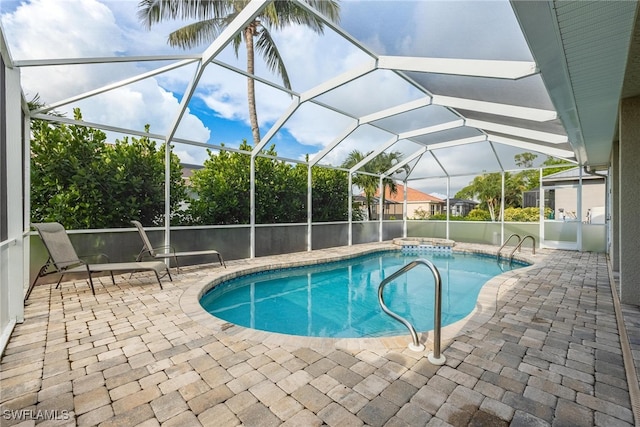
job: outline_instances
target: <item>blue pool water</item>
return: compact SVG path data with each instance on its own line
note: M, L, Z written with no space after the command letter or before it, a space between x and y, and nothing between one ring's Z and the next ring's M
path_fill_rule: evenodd
M285 269L248 275L221 283L201 298L201 305L210 313L219 318L244 327L293 335L342 338L394 336L408 333L406 328L383 312L378 303L377 292L380 282L406 264L418 258L429 259L438 268L442 281L442 327L464 318L474 309L480 289L489 279L511 268L508 264L498 263L494 257L463 253L441 254L428 253L410 254L399 251L388 251L320 265ZM433 329L434 281L431 271L422 264L389 283L384 290L384 301L390 309L411 322L419 332ZM514 268L523 266L513 263Z

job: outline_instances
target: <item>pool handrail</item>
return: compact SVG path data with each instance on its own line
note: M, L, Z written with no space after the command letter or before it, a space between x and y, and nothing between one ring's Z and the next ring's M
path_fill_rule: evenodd
M496 260L499 261L500 259L500 253L502 249L506 246L511 239L514 236L518 238L518 244L516 245L516 249L519 248L523 240L518 234L514 233L509 236L504 242L498 250L496 254ZM515 250L511 253L512 256L515 251Z
M421 258L413 261L407 264L388 277L382 280L378 289L378 300L383 311L393 318L406 326L409 330L412 338L412 343L407 347L414 351L423 351L426 347L419 342L418 336L414 326L404 318L391 311L386 305L384 301L383 294L384 287L390 282L405 273L419 265L426 265L431 271L435 280L434 321L434 343L433 352L429 353L427 357L432 364L439 365L443 365L446 360L445 356L441 354L441 291L442 286L440 274L437 268L431 261Z
M531 235L527 235L523 237L510 254L509 258L511 264L513 261L513 257L516 250L520 250L522 245L527 238L531 238L532 242L532 254L535 255L535 251L536 243L535 237Z

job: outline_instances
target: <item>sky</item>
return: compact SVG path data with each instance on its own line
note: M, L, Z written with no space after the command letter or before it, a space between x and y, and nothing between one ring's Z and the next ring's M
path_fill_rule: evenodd
M379 54L401 55L410 53L428 56L531 60L524 40L503 35L519 30L507 1L366 1L344 0L341 4L341 25L365 47ZM35 59L186 54L191 52L167 46L168 33L182 26L185 22L163 22L147 30L137 18L138 0L0 0L0 21L14 61ZM112 125L142 131L148 123L152 133L166 134L176 119L181 98L195 71L195 65L189 65L56 109L72 118L72 108L80 107L85 121ZM246 97L246 78L216 64L209 64L176 132L176 137L211 144L237 148L243 139L251 140ZM288 27L274 34L274 38L287 67L295 92L302 93L341 73L371 63L370 55L327 28L322 37L300 27ZM30 100L37 94L44 103L54 103L171 63L172 62L139 62L22 68L22 79L26 97ZM319 153L354 123L353 119L310 103L304 103L274 136L268 145L274 144L280 157L298 160ZM350 83L319 97L319 101L336 105L351 114L359 116L423 97L422 93L390 71L376 71L360 81ZM351 150L370 151L387 141L391 135L371 126L361 126L322 160L321 164L340 165ZM293 102L289 94L257 82L258 115L263 137ZM174 149L184 163L201 164L207 157L206 149L177 143ZM231 66L245 70L245 53L241 50L237 58L229 45L215 59ZM427 157L416 170L416 176L442 176L437 163ZM415 187L429 193L445 193L447 180L437 179L428 184L416 183ZM256 74L277 84L281 84L259 58L256 62ZM403 140L391 149L410 154L420 147L415 143ZM468 25L451 26L448 20L466 20L484 29L481 33ZM452 194L473 178L452 178ZM445 154L438 161L447 163ZM205 46L191 51L200 53Z

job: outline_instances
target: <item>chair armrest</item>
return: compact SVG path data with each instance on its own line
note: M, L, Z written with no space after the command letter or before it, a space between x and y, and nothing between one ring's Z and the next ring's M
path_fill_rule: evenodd
M163 253L167 253L171 254L172 253L176 253L175 249L173 246L167 245L165 246L161 246L155 247L154 246L153 251Z
M143 247L140 252L137 256L135 261L141 261L145 258L154 258L150 252L153 251L160 255L167 255L167 254L171 255L176 253L172 246L159 246L154 248L150 250Z
M57 263L52 261L51 258L48 262L47 260L47 265L53 266L57 271L61 272L67 269L87 264L84 260L83 260L79 258L77 259L58 261ZM61 264L65 264L65 266L61 268L60 266Z

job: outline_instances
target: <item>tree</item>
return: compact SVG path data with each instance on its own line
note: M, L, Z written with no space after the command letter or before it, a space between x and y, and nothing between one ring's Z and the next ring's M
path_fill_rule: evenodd
M312 167L312 217L314 222L344 221L348 219L348 202L349 204L347 174L343 171L317 166ZM307 167L304 165L298 165L298 167L306 171ZM359 218L357 212L355 216Z
M490 214L491 220L495 221L499 219L499 215L497 215L496 210L499 214L499 209L501 200L502 186L502 178L500 173L493 173L476 176L470 184L456 193L456 198L469 199L474 199L481 202L482 207L486 207Z
M58 221L68 228L82 229L87 228L104 228L105 206L102 202L104 192L103 188L109 177L103 160L106 136L102 131L82 126L54 124L44 120L33 120L31 124L32 135L31 140L31 217L34 222ZM80 110L74 110L74 119L81 120Z
M522 180L526 192L536 188L540 186L538 169L533 169L533 163L537 156L535 153L525 152L514 156L515 162L517 166L528 169L515 174ZM575 165L568 163L566 160L549 157L542 163L544 167L542 171L542 175L545 176L556 173L569 168L575 167ZM547 167L556 165L559 167Z
M522 168L527 168L517 174L525 187L524 191L531 190L539 186L539 174L537 169L533 169L533 163L537 156L535 153L525 152L520 154L516 154L514 157L516 165Z
M216 1L194 0L142 0L139 4L138 16L148 28L165 19L195 19L199 22L187 25L171 33L168 39L169 45L188 49L203 43L211 43L226 28L248 3L248 0L222 0ZM278 30L291 25L303 25L322 35L325 23L294 1L271 1L254 20L240 33L232 41L237 56L243 40L247 51L247 71L250 75L254 74L255 51L261 54L268 68L281 77L285 88L292 89L284 62L271 35L272 30ZM254 144L258 145L260 138L255 98L255 87L253 77L247 77L247 90L249 115ZM335 23L339 20L339 3L335 0L303 0Z
M549 157L543 162L543 166L547 166L543 171L543 176L545 176L563 171L569 169L574 168L575 164L568 163L566 160ZM548 167L550 166L557 166L555 167Z
M387 153L383 152L372 160L373 164L373 169L379 173L383 173L391 169L394 165L398 163L402 157L402 154L398 152L393 152ZM388 177L383 178L380 201L381 205L384 205L387 186L390 190L390 194L397 194L397 187L394 180ZM395 173L409 172L409 165L405 165L399 169Z
M31 145L32 221L57 221L70 229L128 227L130 219L138 219L146 225L159 225L164 216L164 147L157 151L154 142L147 137L116 140L115 145L106 144L106 134L99 130L79 125L54 124L44 120L33 120ZM186 195L178 157L172 154L171 166L172 222L176 223L181 219L179 207ZM74 109L74 119L80 121L82 117L80 109Z
M533 166L533 162L537 157L537 155L533 153L527 152L523 152L525 153L516 154L514 157L515 163L519 166L525 168L532 168Z
M373 214L372 209L373 200L379 187L379 177L370 174L379 175L387 171L402 158L402 154L398 152L385 153L383 152L367 163L360 169L363 173L356 173L353 179L354 184L363 190L365 196L368 214L368 218L372 218ZM373 152L364 154L358 150L352 150L342 164L343 168L351 168L360 162ZM384 178L381 193L380 203L384 204L384 195L386 192L386 187L390 187L390 193L394 195L397 191L396 185L393 179L387 177ZM406 165L397 172L409 171Z
M490 173L476 176L470 184L456 193L455 198L472 199L480 201L478 208L487 210L492 221L500 221L500 210L502 199L502 173ZM525 187L522 180L522 176L518 174L505 173L504 203L506 207L522 207L522 194Z
M502 177L500 173L491 173L478 176L467 186L456 193L457 198L475 199L481 202L478 208L488 210L490 217L492 221L500 220L499 210L502 199ZM505 208L519 208L523 206L524 192L539 186L539 172L533 168L516 173L505 173L505 181L504 202ZM532 168L537 155L533 153L525 152L514 156L515 161L518 166L525 168ZM543 166L556 165L567 165L566 161L549 157L543 162ZM573 166L559 166L555 168L549 168L543 169L543 175L557 172Z
M377 177L368 174L360 173L356 173L353 178L353 184L362 189L365 194L365 198L368 214L368 218L372 218L372 207L373 199L377 190L379 181ZM369 154L364 154L358 150L352 150L344 161L341 166L349 169L357 164L365 158ZM372 161L366 164L365 164L361 170L368 173L374 173Z
M190 216L195 224L249 224L250 206L250 178L249 174L250 156L246 154L232 152L225 150L221 150L216 154L208 150L209 158L204 162L203 169L195 170L191 178L191 185L197 196L191 203L189 209ZM246 150L251 148L244 142L239 148Z
M190 207L190 214L196 224L248 224L250 219L250 154L221 150L217 154L210 151L202 169L194 171L191 181L194 190L197 194ZM307 177L308 165L302 164L292 165L274 158L277 154L274 145L267 150L262 151L263 156L256 156L256 193L255 216L256 223L288 223L307 222ZM332 221L345 220L348 215L348 191L345 172L315 166L312 170L312 216L315 221ZM245 141L239 146L242 151L251 152L253 147Z
M307 218L307 176L306 171L301 170L284 161L266 157L258 156L256 162L255 186L256 190L256 222L265 224L305 222ZM265 155L276 157L277 153L273 144L268 150L262 150Z
M222 150L216 154L209 150L209 158L205 161L203 169L194 171L191 182L198 196L191 204L191 215L197 224L248 224L250 219L250 155L244 153ZM278 154L273 145L267 150L263 150L263 154L270 157L256 156L256 176L255 217L256 223L281 223L300 222L301 218L306 218L306 177L296 172L294 168L285 162L273 159ZM253 148L244 140L239 150L250 152Z
M112 189L106 197L114 212L120 210L122 214L113 218L112 223L117 223L119 217L123 225L130 226L129 220L136 217L144 226L162 225L164 216L165 160L165 153L166 145L162 145L160 149L156 149L156 143L145 136L138 138L134 137L130 139L126 136L121 140L117 140L112 150L108 151L107 160L113 167L111 182ZM183 224L185 220L185 213L182 208L183 203L188 199L186 187L182 178L182 170L179 157L171 152L170 179L170 208L172 224ZM149 125L145 125L145 131L149 133Z

